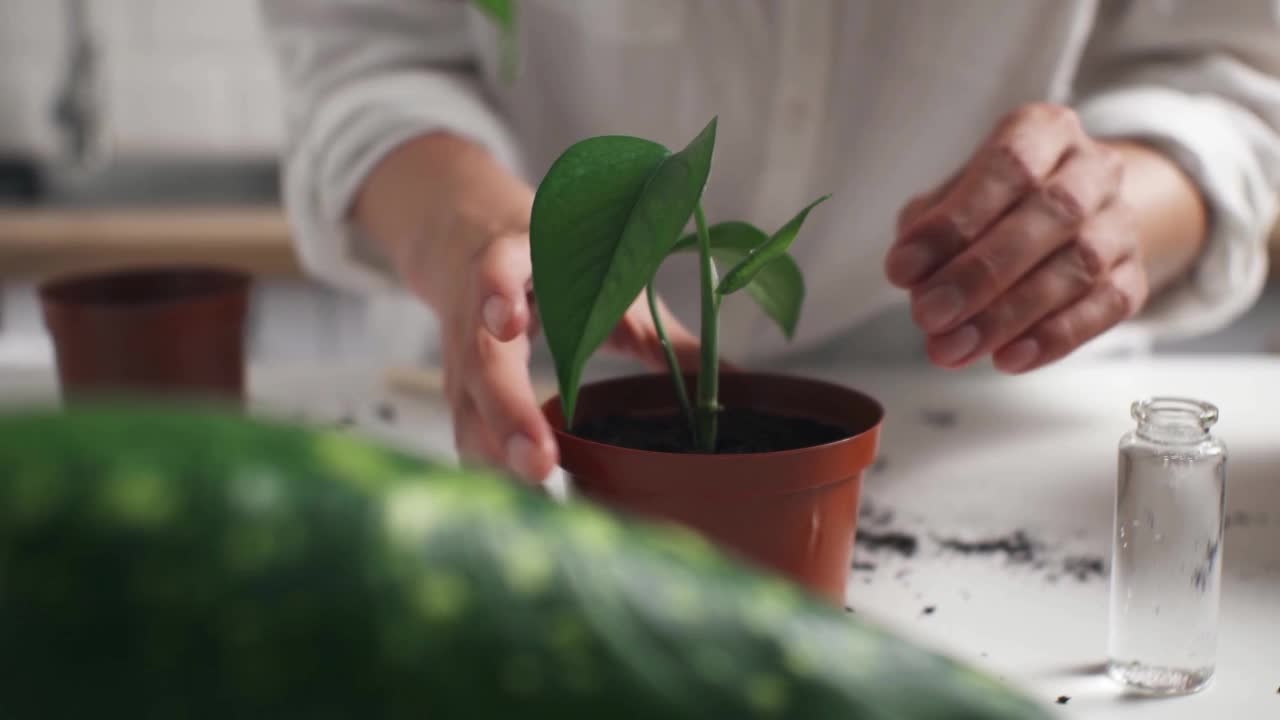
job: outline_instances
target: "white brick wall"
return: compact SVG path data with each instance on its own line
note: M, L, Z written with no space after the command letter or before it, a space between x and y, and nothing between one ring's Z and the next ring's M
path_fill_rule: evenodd
M107 152L129 155L168 153L231 155L273 155L280 143L280 111L274 65L260 25L256 0L89 0L91 29L98 44L104 135ZM66 37L62 0L0 0L0 139L0 149L33 150L44 156L57 152L59 139L51 124L50 111L64 73Z

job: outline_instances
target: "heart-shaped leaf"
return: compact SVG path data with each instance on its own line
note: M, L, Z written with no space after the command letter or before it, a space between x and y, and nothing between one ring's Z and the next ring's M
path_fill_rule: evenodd
M805 294L805 286L800 268L792 257L785 253L766 264L747 285L745 290L780 328L788 340L794 335ZM734 221L715 224L708 229L713 257L725 267L734 267L740 264L752 251L768 242L770 238L764 231L748 223ZM689 234L680 241L675 251L697 251L697 235Z
M775 233L768 241L751 252L725 275L716 290L721 296L730 294L746 287L759 272L773 261L784 255L796 237L804 221L811 210L831 196L824 195L807 206Z
M600 136L575 143L556 160L538 187L533 206L530 233L535 298L556 369L566 421L571 423L581 374L587 359L604 341L676 243L700 199L709 174L717 127L715 118L686 148L674 155L651 141L625 136Z

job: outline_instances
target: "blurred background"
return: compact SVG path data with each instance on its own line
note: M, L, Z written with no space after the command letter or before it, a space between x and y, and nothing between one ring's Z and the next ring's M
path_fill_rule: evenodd
M281 104L271 51L260 25L256 0L0 0L0 361L45 362L52 356L33 290L39 280L52 275L128 265L213 261L251 270L257 278L249 348L255 359L366 361L370 355L420 353L423 334L430 332L430 320L400 297L360 299L322 287L306 279L295 258L280 202L276 159L281 149ZM399 332L370 326L365 317L370 302L399 304L414 316ZM400 343L369 342L370 335L384 330Z
M328 289L306 279L296 261L280 204L276 159L282 147L280 97L269 48L259 23L256 0L0 0L0 361L46 362L51 353L33 293L35 282L51 275L141 263L218 262L252 270L259 279L253 304L250 352L254 360L291 361L315 358L361 362L418 354L433 328L424 313L403 297L361 299ZM1166 352L1280 352L1280 291L1274 281L1253 311L1223 332L1161 349ZM378 327L367 320L370 302L398 304L396 327Z

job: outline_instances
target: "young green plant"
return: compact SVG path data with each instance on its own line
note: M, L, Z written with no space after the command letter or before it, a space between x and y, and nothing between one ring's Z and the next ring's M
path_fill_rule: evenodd
M804 282L798 266L788 252L809 212L829 196L814 201L772 235L740 220L708 226L700 203L710 172L717 126L715 117L683 150L673 153L661 144L632 136L610 135L588 138L572 145L553 163L535 193L530 229L534 292L540 318L556 368L566 426L572 427L582 372L589 357L599 348L640 293L645 293L694 447L709 454L717 449L719 402L718 316L723 298L744 289L790 339L794 333L804 295ZM697 252L701 298L701 343L696 402L692 402L657 308L653 280L664 260L675 252ZM696 231L681 236L692 217ZM718 279L717 261L730 269Z

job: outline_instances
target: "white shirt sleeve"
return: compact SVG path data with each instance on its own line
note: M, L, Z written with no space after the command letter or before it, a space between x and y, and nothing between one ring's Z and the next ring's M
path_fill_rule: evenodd
M1276 218L1280 186L1280 11L1272 0L1129 0L1101 4L1097 26L1082 59L1075 103L1084 125L1096 137L1128 137L1147 141L1167 152L1199 187L1209 209L1210 235L1199 263L1187 279L1154 299L1132 324L1146 330L1155 339L1187 337L1219 329L1246 311L1259 296L1267 275L1267 238Z
M468 4L454 0L261 0L263 15L282 76L287 136L283 172L285 203L302 263L312 274L335 285L358 292L387 291L397 286L386 262L347 219L351 202L368 172L393 148L424 133L445 129L486 146L498 161L514 168L519 163L513 138L482 94L473 47Z

